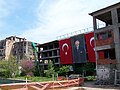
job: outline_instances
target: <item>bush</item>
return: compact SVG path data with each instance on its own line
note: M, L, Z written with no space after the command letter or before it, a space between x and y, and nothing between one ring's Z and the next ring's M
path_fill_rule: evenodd
M58 74L59 75L66 76L66 75L69 71L69 66L63 66L59 69Z
M4 77L15 77L18 71L18 67L15 57L14 58L11 54L8 60L3 60L0 62L0 66L1 70L0 71L0 75Z
M32 76L33 76L33 73L31 72L33 72L35 67L33 62L30 60L23 60L20 62L22 69L22 73L24 74L25 72L25 75Z
M85 77L87 81L92 81L96 80L96 76L89 76Z
M1 67L0 72L0 77L8 77L9 73L6 69L2 69Z

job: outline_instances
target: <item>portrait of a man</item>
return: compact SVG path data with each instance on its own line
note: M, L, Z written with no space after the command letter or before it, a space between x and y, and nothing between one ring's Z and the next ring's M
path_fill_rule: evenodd
M83 40L85 40L83 35L79 35L72 38L72 49L73 59L73 63L85 63L86 61L86 54L85 41Z

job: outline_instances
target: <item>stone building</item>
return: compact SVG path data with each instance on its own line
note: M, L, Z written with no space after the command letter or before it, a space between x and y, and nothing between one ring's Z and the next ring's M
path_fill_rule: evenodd
M10 55L11 54L16 57L17 61L21 60L22 59L26 59L24 58L29 59L34 59L34 54L32 42L28 41L27 42L25 38L22 38L14 36L10 36L10 37L5 38L7 39L1 40L0 41L0 60L5 59L5 60L8 59L8 58ZM36 42L35 44L37 44Z
M34 52L33 48L32 43L31 41L24 41L26 40L14 43L13 48L13 52L12 50L13 55L17 58L17 61L24 59L30 59L28 60L33 59L34 59Z
M93 24L94 30L95 44L96 56L96 60L97 68L96 66L97 73L97 77L100 82L101 80L103 84L109 83L113 83L115 75L114 72L115 69L120 70L120 2L118 3L117 3L113 5L107 7L94 12L90 13L91 16L93 16ZM103 25L104 24L102 27L99 24L101 21Z
M2 40L0 40L0 60L3 59L8 59L8 58L11 53L12 52L13 44L17 42L24 41L25 39L26 38L22 38L14 36L9 36L11 37L8 37Z

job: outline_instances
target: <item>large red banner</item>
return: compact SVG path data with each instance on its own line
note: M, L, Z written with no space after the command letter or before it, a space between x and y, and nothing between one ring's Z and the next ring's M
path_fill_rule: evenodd
M85 34L86 43L87 47L88 57L88 61L91 62L96 62L95 53L94 40L94 33L93 32L91 33Z
M60 63L63 64L72 64L73 63L72 58L72 50L71 43L70 39L63 39L65 40L61 40L59 41L60 53Z

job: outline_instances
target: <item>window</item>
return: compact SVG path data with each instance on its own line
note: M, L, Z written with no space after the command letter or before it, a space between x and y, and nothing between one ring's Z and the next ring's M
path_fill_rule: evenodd
M104 32L97 34L97 40L105 40L105 39L113 37L112 36L112 35L111 31L106 31L108 32Z

